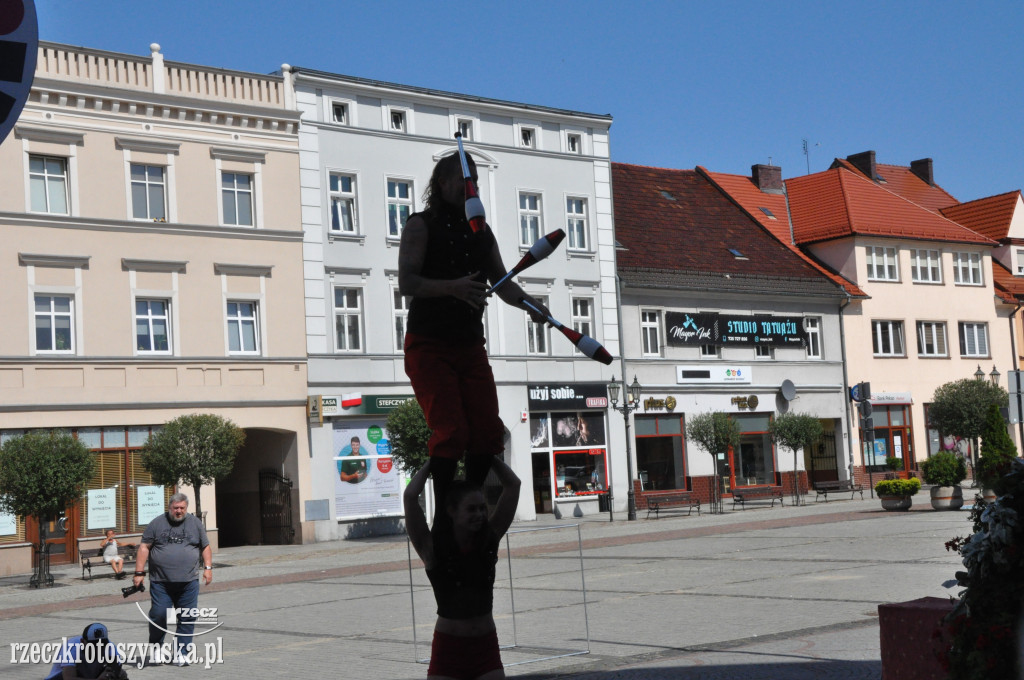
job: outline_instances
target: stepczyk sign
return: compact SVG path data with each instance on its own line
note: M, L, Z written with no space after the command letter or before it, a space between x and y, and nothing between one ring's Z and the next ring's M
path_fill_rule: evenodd
M713 313L666 312L667 343L672 346L698 346L702 345L739 346L767 345L773 347L802 347L806 345L806 333L803 326L803 317L788 317L753 315L737 315Z
M598 409L608 408L607 387L603 384L572 383L567 384L528 385L528 408L532 411Z

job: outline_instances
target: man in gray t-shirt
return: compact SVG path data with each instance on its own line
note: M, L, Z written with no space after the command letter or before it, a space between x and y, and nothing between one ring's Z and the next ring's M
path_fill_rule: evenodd
M212 551L203 525L196 516L187 513L188 499L183 493L171 496L167 512L151 520L143 533L132 583L139 585L143 582L147 561L150 568L151 608L149 614L149 643L163 644L167 624L167 610L171 608L195 610L198 605L200 560L203 566L204 583L208 585L212 582ZM187 653L192 641L195 616L179 615L177 619L173 664L187 665Z

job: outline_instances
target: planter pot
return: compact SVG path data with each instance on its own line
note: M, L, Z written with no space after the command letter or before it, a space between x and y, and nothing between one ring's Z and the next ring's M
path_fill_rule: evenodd
M879 496L881 503L883 509L889 511L907 511L912 505L912 496Z
M959 510L963 505L963 495L961 487L958 485L949 487L935 486L930 489L932 507L936 510Z
M993 490L983 488L980 492L981 496L986 503L990 503L994 502L997 498L997 496Z

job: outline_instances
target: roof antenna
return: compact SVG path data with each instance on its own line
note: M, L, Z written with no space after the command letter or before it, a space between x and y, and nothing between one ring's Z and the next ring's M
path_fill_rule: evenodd
M807 166L807 174L810 175L809 154L809 144L807 139L804 137L802 141L803 153L805 155ZM821 145L819 141L813 145L817 147Z

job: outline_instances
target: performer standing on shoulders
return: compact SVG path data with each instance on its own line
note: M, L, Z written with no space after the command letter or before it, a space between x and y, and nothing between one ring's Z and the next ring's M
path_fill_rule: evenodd
M446 490L454 478L457 461L466 455L466 481L482 487L493 457L504 450L504 427L498 412L497 391L485 349L482 318L488 283L498 281L506 272L495 238L489 227L473 233L465 213L465 183L458 154L452 154L441 159L434 168L425 197L426 209L409 217L402 233L399 255L399 285L401 294L411 297L405 341L405 369L432 434L428 443L437 507L444 508ZM549 312L545 306L523 291L513 280L508 282L495 293L506 303L529 312L535 322L544 323ZM474 183L477 178L475 163L466 155ZM542 314L527 309L522 298L534 305Z
M438 615L433 640L427 680L499 680L505 678L492 611L495 569L500 541L510 526L518 503L521 481L498 456L491 465L501 484L502 492L490 517L481 489L464 481L454 481L448 490L445 507L435 513L433 529L429 529L418 499L436 459L430 459L412 479L404 492L406 526L411 542L424 564L435 595Z

